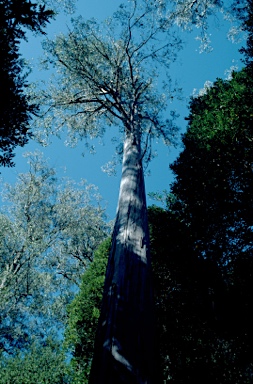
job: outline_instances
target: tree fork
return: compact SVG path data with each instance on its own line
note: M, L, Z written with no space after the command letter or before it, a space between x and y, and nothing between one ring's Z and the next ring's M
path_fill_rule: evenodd
M95 344L95 349L89 384L119 384L123 383L134 384L152 384L153 366L153 335L154 331L153 320L153 305L148 226L145 190L140 141L138 137L128 134L125 139L124 146L122 174L117 213L112 241L112 245L107 268L101 312Z

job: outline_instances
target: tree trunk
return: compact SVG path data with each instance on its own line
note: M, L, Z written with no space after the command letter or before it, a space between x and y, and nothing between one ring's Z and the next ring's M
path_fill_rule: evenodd
M153 309L149 241L145 189L144 178L143 174L140 143L138 139L129 135L125 138L122 174L117 213L112 242L112 246L108 262L101 313L95 344L95 349L89 384L147 384L152 382L153 368Z

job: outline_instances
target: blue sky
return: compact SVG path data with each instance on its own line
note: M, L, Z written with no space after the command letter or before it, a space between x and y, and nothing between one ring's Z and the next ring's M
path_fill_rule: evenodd
M96 154L81 156L84 150L82 142L75 148L65 147L64 140L53 138L50 146L42 149L37 143L31 142L22 149L16 149L16 168L1 168L1 174L2 182L14 183L18 173L27 171L26 160L22 156L24 152L39 149L50 159L50 165L56 168L60 176L63 175L63 170L66 169L65 174L78 182L81 178L86 179L88 183L95 184L107 205L107 212L110 218L114 217L116 210L121 170L119 165L116 176L109 176L101 171L101 167L111 160L114 152L114 148L110 140L110 135L116 135L116 126L111 133L105 136L103 145L96 145ZM198 48L199 44L195 39L196 33L185 33L184 37L186 44L183 50L179 53L177 62L171 66L171 76L173 80L177 80L182 90L182 100L170 104L170 109L176 109L180 116L177 122L182 133L186 128L186 122L183 118L188 115L187 105L194 89L202 89L206 81L215 81L216 77L226 78L225 71L234 65L242 67L238 50L243 43L233 44L226 37L229 25L224 23L218 27L216 20L210 23L210 30L213 52L200 54ZM146 192L160 192L168 189L173 177L168 166L174 161L181 148L179 137L179 143L177 148L167 148L161 143L155 146L158 155L149 166L150 176L146 175ZM76 14L88 19L92 17L102 20L111 14L123 0L78 0ZM30 36L28 43L22 43L21 49L24 57L30 61L33 67L33 72L29 80L37 80L46 75L37 70L38 57L42 55L42 50L40 44L41 38ZM60 15L51 24L47 30L50 38L65 30L68 22L66 16ZM147 197L148 204L155 202Z

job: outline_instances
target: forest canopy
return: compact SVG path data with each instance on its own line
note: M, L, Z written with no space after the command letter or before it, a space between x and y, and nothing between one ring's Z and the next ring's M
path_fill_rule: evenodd
M219 10L226 11L225 5L215 1L159 1L131 0L102 25L94 20L76 19L67 33L45 42L44 64L54 65L57 73L51 85L39 90L29 107L29 114L41 102L41 110L36 113L45 129L40 138L68 128L71 140L100 138L107 128L117 127L121 143L122 175L117 213L113 230L107 219L96 188L84 181L78 184L68 179L60 179L38 152L28 155L29 171L19 175L17 184L3 186L6 206L0 211L0 383L15 383L20 380L67 384L107 382L116 383L213 383L226 384L250 382L253 370L252 354L253 344L251 304L252 300L252 136L252 19L252 1L233 3L232 11L248 34L247 44L242 50L246 67L225 79L218 79L200 94L191 98L187 130L182 136L183 149L174 163L170 165L175 177L167 196L165 209L154 206L147 209L143 167L152 157L152 143L160 137L169 145L173 143L177 129L174 122L175 112L167 113L167 107L172 96L169 79L171 63L176 57L181 41L172 31L175 23L184 29L201 28L202 43L206 46L208 16ZM44 6L23 2L35 13L25 26L41 33L53 13ZM12 165L14 146L5 145L3 140L2 149L6 152L0 159L4 165ZM25 36L22 24L14 16L9 24L17 25L17 41ZM167 76L163 90L156 86L161 67ZM23 145L30 135L25 104ZM16 49L13 59L18 76L23 65ZM22 80L14 89L19 97L23 95Z

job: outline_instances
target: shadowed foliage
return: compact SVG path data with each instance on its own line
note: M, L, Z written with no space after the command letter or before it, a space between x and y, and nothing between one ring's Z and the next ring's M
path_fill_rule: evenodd
M24 92L27 85L26 80L28 68L24 61L21 57L19 51L19 47L21 39L26 39L25 28L35 32L43 33L44 28L53 15L52 11L46 10L45 6L39 5L26 0L0 0L0 86L1 90L0 117L0 165L5 166L14 166L13 160L15 147L25 145L31 135L31 131L29 128L29 122L31 117L31 113L35 111L35 106L29 105L29 101Z

